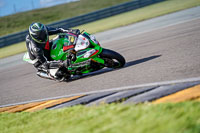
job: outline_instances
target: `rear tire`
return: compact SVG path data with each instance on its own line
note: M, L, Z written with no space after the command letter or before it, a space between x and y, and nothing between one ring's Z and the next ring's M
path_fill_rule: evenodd
M104 59L105 63L105 66L111 68L120 68L124 66L126 62L124 57L120 54L114 51L107 49L103 49L101 55L100 53L100 57Z

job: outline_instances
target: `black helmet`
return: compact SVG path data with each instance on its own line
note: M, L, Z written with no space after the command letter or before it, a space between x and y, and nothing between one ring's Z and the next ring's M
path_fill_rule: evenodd
M32 39L38 43L45 43L47 42L49 38L48 39L48 34L47 29L45 25L40 23L32 23L29 27L29 33Z

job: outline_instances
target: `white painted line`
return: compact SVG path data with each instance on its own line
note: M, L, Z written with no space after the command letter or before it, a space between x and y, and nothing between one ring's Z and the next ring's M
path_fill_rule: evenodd
M138 85L126 86L115 88L108 89L95 91L86 92L82 93L78 93L69 95L65 95L56 97L53 97L41 99L36 100L28 101L17 103L9 104L5 105L1 105L0 107L4 107L17 105L30 103L35 102L37 102L44 101L57 99L71 97L81 95L87 95L91 94L104 92L117 91L121 91L130 89L143 88L145 87L160 86L174 84L180 83L193 82L200 81L200 77L195 77L193 78L184 79L169 81L158 82L152 83L142 84Z

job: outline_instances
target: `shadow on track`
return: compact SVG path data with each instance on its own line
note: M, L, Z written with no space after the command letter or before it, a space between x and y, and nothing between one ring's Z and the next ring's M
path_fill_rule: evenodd
M98 71L89 73L90 74L85 74L77 78L73 79L69 80L71 81L66 81L69 82L80 79L87 78L98 75L106 73L111 71L115 71L129 67L142 63L155 59L160 57L162 55L154 55L156 56L152 56L140 59L134 61L130 61L126 63L124 67L118 69L106 68L102 69Z
M162 55L154 55L156 56L152 56L140 59L133 61L127 62L123 68L121 69L128 67L142 63L155 59L161 56Z

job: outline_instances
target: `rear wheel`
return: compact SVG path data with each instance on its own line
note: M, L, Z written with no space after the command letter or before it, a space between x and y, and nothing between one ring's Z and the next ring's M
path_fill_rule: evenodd
M104 59L105 63L105 66L111 68L120 68L124 66L126 61L125 61L124 57L120 54L114 51L107 49L103 49L102 53L100 55L101 58Z

